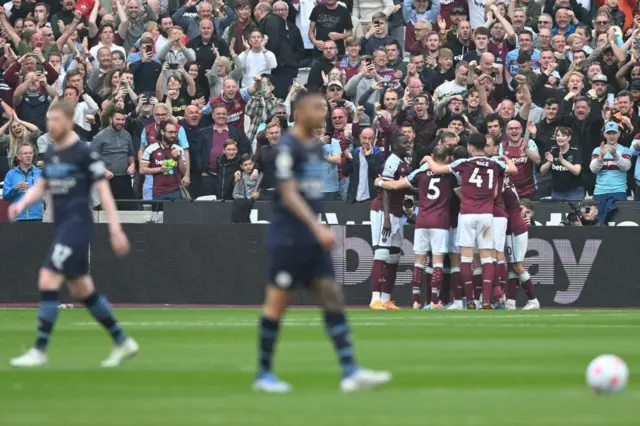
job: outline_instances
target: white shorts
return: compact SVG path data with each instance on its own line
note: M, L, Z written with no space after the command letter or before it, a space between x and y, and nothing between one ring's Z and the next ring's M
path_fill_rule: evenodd
M384 223L384 215L383 211L374 211L370 211L370 215L372 238L372 246L376 246L385 248L394 247L402 248L403 236L402 218L390 215L391 227L391 235L386 237L381 236Z
M493 249L493 235L492 231L493 219L493 214L460 214L458 222L458 235L457 246L462 247L471 248L476 247L481 250L484 249Z
M453 228L449 230L449 232L448 253L453 254L459 254L460 252L459 248L457 245L457 238L458 228Z
M502 253L505 251L505 247L507 227L508 222L507 218L503 217L493 217L493 240L494 244L493 249L497 251Z
M449 234L449 230L441 229L428 229L422 228L420 229L415 229L414 236L414 253L417 255L423 255L431 251L434 254L448 254Z
M508 263L520 263L524 262L525 256L527 251L528 241L528 232L518 235L509 235L506 240L507 242L507 246L506 255Z

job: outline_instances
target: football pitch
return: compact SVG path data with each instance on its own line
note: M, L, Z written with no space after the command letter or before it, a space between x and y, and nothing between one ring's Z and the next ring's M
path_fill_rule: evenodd
M395 378L386 388L354 394L344 395L338 390L339 372L330 341L325 338L320 311L310 309L290 310L283 326L275 360L276 373L295 387L291 395L255 395L250 389L256 365L258 309L118 309L117 314L126 329L142 346L139 356L119 370L104 371L97 366L112 348L109 336L95 324L83 308L62 311L50 345L48 365L40 370L12 370L7 361L32 345L37 312L32 309L0 309L0 425L107 425L140 426L213 425L334 426L351 425L490 426L576 425L637 426L640 397L640 311L513 311L435 312L350 310L350 315L358 363L369 368L390 370ZM621 395L595 396L585 385L586 366L596 355L614 352L626 361L630 370L630 384Z

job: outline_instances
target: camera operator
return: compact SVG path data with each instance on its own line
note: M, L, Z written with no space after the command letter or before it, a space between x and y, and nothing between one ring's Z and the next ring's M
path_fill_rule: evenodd
M577 206L569 202L572 212L568 214L566 218L562 223L565 226L596 226L598 223L598 202L592 199L585 200Z

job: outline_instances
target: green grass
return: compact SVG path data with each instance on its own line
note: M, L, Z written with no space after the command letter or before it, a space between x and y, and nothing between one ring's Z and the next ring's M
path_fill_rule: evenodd
M257 310L122 309L117 312L127 331L141 343L141 355L118 371L103 371L96 366L110 351L110 340L82 308L62 311L49 349L49 365L37 371L10 370L6 361L28 347L34 339L35 310L0 310L0 425L123 425L130 426L173 425L210 425L339 426L343 425L436 426L602 425L611 426L638 425L637 409L640 405L640 380L633 374L640 371L640 311L446 312L390 312L350 311L358 361L366 367L392 370L395 380L383 389L345 396L338 391L339 370L330 344L325 338L319 312L312 310L291 311L286 318L275 362L276 373L295 386L292 395L256 395L249 390L255 369ZM590 360L601 353L615 353L627 361L632 375L625 393L613 396L594 396L585 384L584 373Z

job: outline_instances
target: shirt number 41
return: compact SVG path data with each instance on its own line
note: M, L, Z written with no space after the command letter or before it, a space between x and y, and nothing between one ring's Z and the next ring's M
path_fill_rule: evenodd
M479 175L479 171L480 169L476 167L473 171L469 179L469 183L474 183L478 188L482 187L483 181L483 179L481 175ZM488 188L493 188L494 171L491 169L487 169L488 179Z

